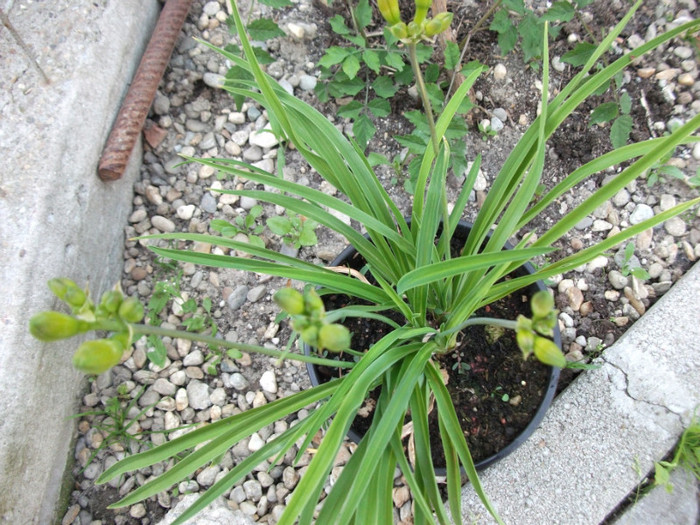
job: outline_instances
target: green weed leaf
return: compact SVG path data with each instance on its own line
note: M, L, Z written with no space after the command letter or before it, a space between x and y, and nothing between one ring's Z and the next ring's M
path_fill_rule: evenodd
M591 114L589 125L591 126L602 123L611 121L619 115L618 105L612 101L607 103L604 103L595 108Z
M353 132L355 139L361 147L362 149L366 148L369 141L374 135L376 132L376 128L370 119L365 114L361 114L355 121L353 127Z
M259 0L261 4L274 8L279 8L292 6L294 4L289 0Z
M337 14L330 19L329 22L333 31L339 35L346 35L350 34L350 30L346 24L344 19L341 15Z
M399 53L393 53L389 52L391 53L387 53L385 60L388 66L392 67L398 71L404 71L405 63L402 57Z
M391 106L388 100L381 98L375 98L368 103L368 108L374 116L381 118L388 116L391 112Z
M286 217L278 216L270 217L267 221L267 226L274 234L282 236L286 235L290 233L292 229L291 221Z
M263 41L282 36L286 35L272 19L265 18L261 18L251 22L247 27L251 37L255 40Z
M540 56L542 52L542 44L544 37L544 23L532 13L528 13L518 26L518 32L522 38L522 48L525 61L528 62Z
M372 11L368 0L360 0L355 9L355 15L357 23L360 28L365 28L371 23L372 19Z
M364 106L358 101L354 100L347 104L338 108L338 115L344 118L354 120L358 118Z
M427 142L425 138L419 136L414 133L406 135L399 135L394 137L402 146L408 148L409 152L414 154L419 155L424 152Z
M344 61L351 52L349 49L337 46L332 46L326 50L325 55L319 60L318 64L319 66L328 68L334 65L339 64Z
M525 15L525 6L523 0L503 0L503 4L505 8L514 12L520 15Z
M447 41L444 53L445 67L449 70L454 70L459 64L459 59L460 55L459 46L455 43L451 41Z
M559 1L554 3L550 9L542 16L542 20L553 22L553 21L568 22L574 17L575 13L574 7L568 1Z
M596 46L587 42L583 42L576 45L574 49L564 54L561 60L575 67L583 66L593 54L596 49Z
M518 36L514 26L506 10L499 10L494 16L494 18L489 29L498 33L498 43L502 54L505 55L512 51L517 41Z
M374 152L370 152L367 158L370 166L374 167L378 165L390 165L391 163L388 158L384 155Z
M630 115L622 115L615 120L611 126L610 137L613 147L617 149L623 146L627 143L633 127L633 121Z
M429 60L432 56L434 48L428 45L420 43L416 45L416 55L419 63L423 63Z
M380 70L381 65L379 55L376 51L369 49L365 49L362 54L362 58L368 68L378 74Z
M398 90L397 86L393 82L389 77L384 76L380 76L373 81L371 85L375 92L379 97L386 98L391 98Z
M682 180L686 178L682 170L675 166L666 165L658 169L658 173L662 175L667 175Z
M620 109L623 114L629 114L631 110L632 100L629 93L625 92L621 94L619 102L620 106Z
M361 66L359 59L353 54L348 56L347 56L343 62L342 67L343 71L347 76L351 80L355 78Z

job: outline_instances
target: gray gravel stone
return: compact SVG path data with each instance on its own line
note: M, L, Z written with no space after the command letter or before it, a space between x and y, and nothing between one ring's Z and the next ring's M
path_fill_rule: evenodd
M219 89L223 87L225 83L225 77L221 75L212 72L208 72L203 75L202 79L206 85L210 86L210 87Z
M250 289L247 295L247 300L251 302L256 302L260 300L266 294L267 288L263 285L259 285L251 289Z
M204 211L208 213L213 213L217 211L217 203L216 198L207 191L202 197L200 204L200 208Z
M304 91L313 91L315 88L317 83L317 79L310 75L302 75L299 80L299 87Z
M171 382L164 378L158 378L154 383L152 388L158 393L164 396L175 396L177 389L176 385L172 384Z
M620 290L627 286L629 279L616 270L611 270L608 274L608 279L610 283L615 289Z
M492 116L491 121L490 127L492 131L497 132L501 131L504 127L504 124L502 120L495 116Z
M248 287L244 285L238 285L233 291L227 299L227 303L229 308L234 311L238 309L245 303L247 296L248 291Z
M248 381L242 374L238 373L233 373L230 377L230 381L232 386L237 390L245 390L249 385Z
M217 465L212 465L205 468L197 475L196 480L199 485L204 487L208 487L214 484L216 477L222 469Z
M204 358L203 354L201 350L198 349L191 352L186 356L184 357L183 361L183 365L187 367L192 366L199 366L204 362Z
M192 380L186 387L189 406L196 410L203 410L210 407L212 403L209 396L209 386L197 380Z
M634 225L639 223L645 220L652 218L654 215L653 209L649 206L645 204L638 204L633 211L630 216L630 223Z
M674 217L664 222L664 228L668 234L678 237L684 235L686 231L687 227L686 223L679 217Z
M262 496L262 487L259 481L255 480L249 480L244 482L243 486L247 499L257 502Z

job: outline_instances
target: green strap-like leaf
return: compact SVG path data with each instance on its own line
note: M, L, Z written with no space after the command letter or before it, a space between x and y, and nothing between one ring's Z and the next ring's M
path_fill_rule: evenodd
M451 259L432 264L412 271L404 275L397 284L397 291L400 295L409 289L450 277L462 275L477 269L487 268L507 262L513 261L520 263L530 260L536 256L552 252L554 248L548 247L546 248L527 248L515 250L507 250Z
M484 491L480 481L472 458L448 391L445 386L441 375L434 363L428 363L425 370L427 379L436 401L437 412L443 423L442 429L448 433L472 486L487 510L499 525L504 525Z

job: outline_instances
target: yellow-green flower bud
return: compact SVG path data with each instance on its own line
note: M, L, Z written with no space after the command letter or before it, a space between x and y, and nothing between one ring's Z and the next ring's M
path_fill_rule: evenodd
M127 297L121 304L118 311L119 317L124 321L131 323L138 323L144 318L144 308L141 302L135 297Z
M48 285L52 292L60 299L64 301L72 307L77 309L83 306L87 299L85 292L77 286L75 282L67 278L56 278L48 281Z
M314 347L318 347L318 339L319 331L318 326L314 325L310 325L302 330L300 333L302 340L307 344Z
M304 293L304 299L305 313L316 318L322 317L325 312L325 308L323 302L321 298L318 294L314 288L308 288Z
M447 12L438 13L434 18L427 21L425 25L425 35L429 37L436 35L445 31L450 25L452 21L453 17L453 13Z
M397 24L401 21L398 0L378 0L377 4L381 14L386 21L391 25Z
M550 311L549 314L543 317L537 317L533 318L532 323L532 328L540 334L545 336L552 337L553 333L553 330L557 323L557 316L556 311Z
M536 337L534 343L534 348L533 346L534 353L538 360L543 363L554 367L563 368L566 366L566 359L557 345L549 339L541 337Z
M524 329L516 330L516 341L519 347L523 353L523 357L526 359L533 351L534 347L535 336L532 331Z
M419 37L423 34L422 24L415 22L417 21L412 21L407 25L407 29L408 37L415 39Z
M393 36L400 40L407 38L408 32L407 25L403 22L399 22L399 23L392 25L389 29Z
M339 352L347 349L350 347L351 337L349 330L341 324L334 323L322 326L318 334L318 346L321 350L326 349L332 352Z
M275 303L287 313L290 315L301 315L304 311L304 299L301 293L295 289L287 287L280 289L274 294L273 299Z
M415 10L414 20L419 26L425 20L427 13L428 9L432 6L432 0L415 0L415 5L416 9Z
M298 316L292 320L291 325L294 330L301 333L305 329L311 324L308 318L304 316Z
M71 337L87 330L89 324L66 314L54 311L48 311L37 314L30 319L29 324L30 333L38 340L46 342L54 341Z
M101 298L100 307L110 314L114 314L118 311L123 299L123 294L116 290L109 290L104 293Z
M531 307L533 316L539 318L548 316L554 309L554 300L551 294L545 290L540 290L534 294L531 300Z
M119 341L111 339L101 339L83 342L73 356L73 364L76 369L88 374L100 374L106 371L110 368L118 364L121 359L124 348Z

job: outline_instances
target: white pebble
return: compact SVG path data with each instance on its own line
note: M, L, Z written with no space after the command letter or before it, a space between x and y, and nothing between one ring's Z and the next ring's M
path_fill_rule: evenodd
M274 371L268 370L261 375L260 381L260 385L263 390L270 393L276 393L278 389L277 384L276 377Z
M189 220L194 216L195 206L190 204L191 205L183 205L177 208L176 213L179 218L183 220Z
M504 80L507 74L507 70L505 66L503 64L499 63L494 68L493 75L495 80Z

